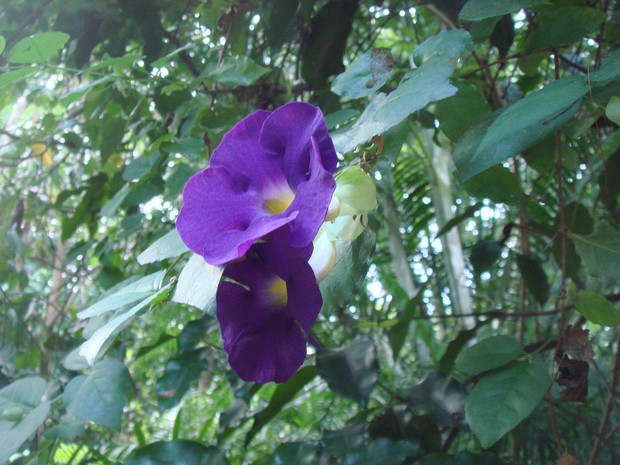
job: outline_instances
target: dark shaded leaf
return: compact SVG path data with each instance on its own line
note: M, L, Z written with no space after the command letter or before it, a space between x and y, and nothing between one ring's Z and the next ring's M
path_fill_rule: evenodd
M231 465L222 450L214 446L205 446L197 442L186 440L178 440L174 441L162 441L153 443L134 451L124 465Z
M501 253L503 246L501 242L493 240L489 238L483 238L476 242L470 254L469 259L473 267L474 273L477 275L490 270L495 265L496 265Z
M347 40L352 28L353 17L358 7L358 0L334 0L324 5L310 23L310 33L302 42L300 51L301 75L308 85L313 89L319 89L326 86L328 77L343 72L344 68L342 61Z
M318 446L316 443L307 441L300 441L298 442L288 442L281 444L276 448L273 459L273 465L288 465L292 464L299 465L312 465L316 463L316 455Z
M487 198L496 203L504 203L510 205L518 205L522 202L523 195L521 190L519 177L507 168L500 165L495 165L472 177L465 182L465 189L474 196L481 199Z
M490 43L498 49L500 59L504 58L509 50L514 40L515 34L514 22L513 21L511 15L504 15L495 25L492 33L490 37Z
M580 291L577 295L577 299L575 303L575 307L587 320L600 325L613 326L620 324L620 311L602 295L591 291Z
M343 462L344 465L400 465L408 457L416 457L421 455L420 447L407 441L394 441L384 438L380 438L370 443L367 448L363 448L347 454Z
M344 397L353 399L361 404L365 405L378 377L379 369L377 359L376 348L372 340L366 337L358 336L347 346L336 349L323 349L318 352L316 358L316 365L318 373L325 379L333 392Z
M569 233L570 238L574 241L577 251L585 264L589 271L596 275L611 278L616 278L620 277L620 233L610 226L604 225L596 230L594 233L586 236Z
M352 450L357 450L363 447L366 439L366 424L361 422L359 423L353 423L337 430L327 430L323 432L322 444L323 450L329 454L334 455L341 456Z
M478 88L473 84L461 79L455 79L450 82L457 87L457 93L450 97L438 101L435 105L434 115L439 122L439 127L451 140L456 141L467 131L472 124L490 112L490 108L486 100Z
M199 378L202 371L207 369L208 365L204 359L206 353L206 349L196 349L189 351L185 351L171 358L166 364L163 375L157 381L157 389L158 403L160 410L168 409L177 406L189 388L192 382Z
M416 462L416 465L503 465L506 463L492 453L488 452L480 454L474 454L470 452L463 452L457 455L440 454L440 453L431 454L423 457Z
M424 411L433 415L436 419L439 426L448 426L461 428L465 427L464 411L465 401L467 397L467 393L463 385L450 376L438 371L433 371L426 376L417 384L405 390L411 408Z
M545 0L469 0L462 9L459 14L459 18L469 21L476 21L487 18L505 15L537 4L546 3Z
M550 286L546 275L539 260L522 254L516 254L516 262L523 279L526 287L538 303L543 304L549 299Z
M467 219L473 217L476 212L483 206L482 202L478 202L468 207L461 213L455 216L448 221L444 225L437 233L435 237L438 238L443 235L462 222Z

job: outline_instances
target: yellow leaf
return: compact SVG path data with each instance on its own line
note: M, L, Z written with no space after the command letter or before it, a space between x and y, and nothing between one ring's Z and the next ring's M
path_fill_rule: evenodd
M44 165L49 168L51 166L52 162L52 152L48 149L46 150L45 150L41 156L41 159Z
M47 149L47 145L43 143L36 143L32 144L31 149L34 155L39 156L43 154Z
M566 452L565 453L564 451L562 455L558 461L558 465L575 465L578 463L577 462L574 457L573 457Z

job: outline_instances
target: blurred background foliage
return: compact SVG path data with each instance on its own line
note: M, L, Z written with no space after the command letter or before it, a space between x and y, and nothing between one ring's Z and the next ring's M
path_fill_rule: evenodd
M618 464L620 459L620 409L618 405L620 266L619 204L620 186L620 6L613 0L489 0L409 2L390 0L182 0L2 0L0 15L0 286L2 292L0 350L0 463L25 464L461 464ZM211 307L197 309L170 298L188 254L161 253L137 263L136 256L173 229L185 181L203 167L228 128L256 109L273 109L294 99L321 106L344 165L359 164L377 181L379 205L367 231L348 247L323 287L325 304L312 332L322 346L285 385L242 383L228 367ZM111 330L94 352L92 367L78 353L78 347L103 327ZM86 320L75 315L98 302L109 306Z

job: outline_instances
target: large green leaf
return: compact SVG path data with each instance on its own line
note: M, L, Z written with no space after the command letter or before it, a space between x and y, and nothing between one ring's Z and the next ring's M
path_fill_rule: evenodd
M524 353L523 348L519 342L513 338L508 336L498 335L484 339L473 346L461 352L457 358L455 365L457 369L468 374L474 374L500 367L505 365Z
M337 76L332 83L331 88L333 92L346 99L351 99L365 97L379 89L387 80L392 74L394 70L394 63L391 58L386 49L375 48L370 51L363 54L348 66L345 72Z
M6 41L4 37L0 35L0 55L4 51L6 43Z
M454 151L454 161L457 167L457 175L461 180L465 180L506 159L519 153L540 141L569 121L578 109L580 100L588 91L587 81L581 76L572 76L552 82L540 90L534 92L510 106L485 118L471 128L459 141Z
M573 7L559 8L553 7L552 9L541 11L537 16L537 26L527 38L522 48L528 52L540 49L557 48L582 40L584 36L597 30L606 19L606 15L597 9L586 7Z
M81 375L71 380L65 388L63 395L63 401L69 413L76 417L91 421L118 431L120 428L123 411L131 383L131 379L128 369L120 362L113 359L105 359L98 362L87 376Z
M323 349L318 352L316 358L316 365L318 373L325 379L333 392L339 395L353 399L360 403L365 405L378 377L379 369L377 358L376 348L372 340L366 337L359 336L346 346L336 349Z
M55 32L45 32L33 35L23 39L13 46L7 55L7 61L11 63L44 63L54 54L60 50L70 38L67 33Z
M439 122L439 127L451 140L456 141L463 135L472 124L490 112L490 108L485 98L478 88L473 84L462 79L456 79L451 82L458 88L457 94L441 100L436 103L434 114Z
M467 421L483 447L487 448L491 446L504 435L513 429L525 418L530 414L542 398L549 386L549 374L545 365L538 357L530 361L515 362L502 369L482 378L470 393L465 404L465 413Z
M410 114L423 108L430 103L454 95L458 89L451 85L448 79L452 73L452 67L447 64L430 64L423 66L407 74L405 79L396 90L387 95L380 93L374 96L360 117L349 127L333 134L333 141L337 151L342 153L352 151L358 145L366 142L371 139L374 135L381 134L402 121Z
M577 299L575 303L575 307L587 320L599 325L614 326L620 324L620 311L602 295L591 291L580 291L577 295Z
M161 441L150 444L134 451L124 465L229 465L230 463L221 449L214 446L206 446L197 442L186 440L178 440L174 441Z
M620 233L610 226L606 225L596 230L593 234L585 236L569 233L569 235L573 241L581 258L590 272L596 275L616 279L620 277Z
M46 389L46 383L44 379L35 376L20 379L8 385L0 390L0 414L9 406L18 405L26 410L38 406L41 402Z
M523 198L519 177L505 166L495 165L472 177L465 182L465 188L467 192L480 199L487 198L497 203L504 203L508 205L519 205Z
M2 439L2 447L0 447L0 462L5 463L31 435L35 433L48 417L51 405L51 402L47 401L40 404L31 410L27 411L16 423L4 420L0 420L0 436Z
M16 70L10 71L0 74L0 89L13 83L27 76L32 74L38 70L33 67L28 68L21 68Z
M469 0L462 9L459 14L459 18L469 21L477 21L482 19L505 15L528 7L546 2L546 0Z

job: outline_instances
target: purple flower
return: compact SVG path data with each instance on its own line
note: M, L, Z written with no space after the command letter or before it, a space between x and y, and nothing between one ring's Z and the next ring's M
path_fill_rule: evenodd
M242 379L262 383L273 381L280 383L287 381L303 363L306 355L306 337L322 306L322 298L312 269L308 263L312 250L312 244L299 248L292 247L287 240L290 230L289 226L285 226L265 236L264 241L255 243L240 260L227 265L217 291L217 315L223 340L223 347L228 356L229 364Z
M229 131L211 157L210 166L192 177L185 186L183 193L184 202L179 214L176 225L182 239L192 251L202 256L209 264L220 265L242 257L256 240L287 224L291 227L288 242L295 247L303 247L311 243L325 218L336 183L331 175L336 168L337 158L321 112L317 107L306 103L292 102L270 112L260 110L247 117Z

